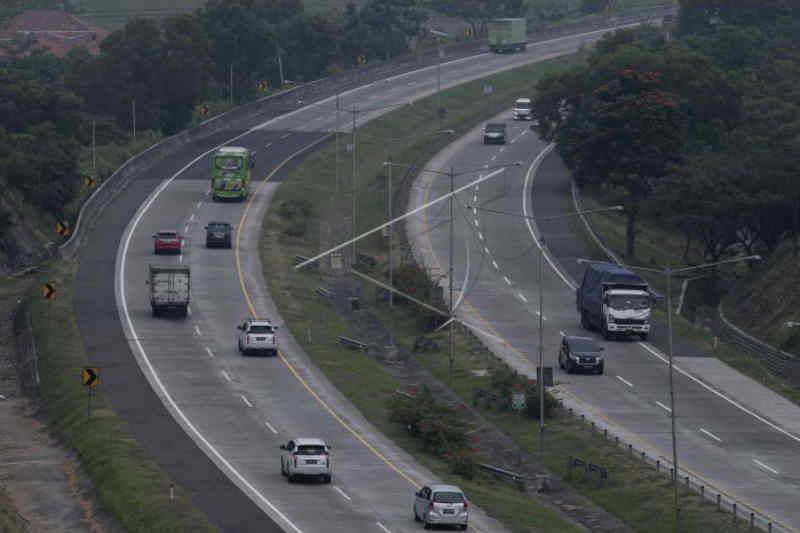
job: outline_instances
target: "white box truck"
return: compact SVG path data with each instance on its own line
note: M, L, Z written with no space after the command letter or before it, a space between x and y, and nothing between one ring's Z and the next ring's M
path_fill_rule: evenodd
M187 317L190 297L190 270L188 266L176 265L165 266L149 265L149 277L147 281L150 291L150 299L153 317L158 317L168 312L173 312L179 316Z
M628 269L614 265L602 263L588 264L581 284L577 289L577 306L581 319L581 325L586 329L597 328L607 340L618 335L637 335L646 340L650 331L651 299L647 282L637 274Z

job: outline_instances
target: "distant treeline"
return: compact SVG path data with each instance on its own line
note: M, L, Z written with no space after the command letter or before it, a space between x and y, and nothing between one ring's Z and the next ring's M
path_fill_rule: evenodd
M627 220L627 254L634 257L636 222L643 216L683 233L687 254L692 243L701 243L705 259L715 261L735 253L771 253L785 237L794 237L796 254L800 221L800 3L777 0L682 0L679 18L668 34L653 28L619 31L603 39L584 65L538 83L534 104L539 133L553 141L580 185L599 186L611 200L624 203Z

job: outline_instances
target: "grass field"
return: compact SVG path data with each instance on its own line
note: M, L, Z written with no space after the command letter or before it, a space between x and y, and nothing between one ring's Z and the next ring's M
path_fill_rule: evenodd
M26 532L25 523L23 519L18 515L11 501L3 489L2 485L0 485L0 532L7 533L22 533Z
M87 419L87 393L80 383L80 368L86 365L86 357L72 308L72 283L76 269L76 264L60 262L47 266L41 274L41 282L50 281L55 283L59 291L57 299L49 304L39 295L38 288L30 297L29 306L36 344L41 381L40 394L48 415L53 422L52 428L76 450L93 483L100 503L128 532L194 532L215 531L204 515L191 504L180 487L176 486L174 502L169 499L170 479L138 444L127 425L115 412L100 388L93 397L91 420Z
M338 205L330 200L335 189L335 153L330 146L308 158L283 182L263 223L262 264L271 266L264 272L282 315L307 351L331 380L375 425L446 479L453 479L434 458L430 457L401 429L386 421L385 401L397 384L376 361L361 353L344 350L335 342L336 336L353 334L327 303L319 301L313 290L321 284L319 276L309 271L295 272L290 261L295 254L306 255L319 249L321 215ZM573 487L620 518L637 531L674 531L670 506L671 488L666 477L657 475L653 468L628 457L626 453L564 416L550 423L545 461L552 471L562 476L567 452L604 465L612 471L612 481L603 488L577 477L572 483ZM399 164L423 163L447 141L432 136L433 100L427 99L374 121L359 130L359 181L360 230L364 230L382 220L385 212L385 181L381 164L388 149ZM442 127L464 132L469 125L511 103L516 95L529 93L537 76L569 65L568 59L524 68L492 77L496 100L490 101L480 96L483 79L443 92L442 103L450 112ZM467 339L459 334L456 347L457 355L454 390L467 402L474 388L490 388L487 377L477 376L472 370L484 370L490 365L487 352L470 350ZM730 515L715 512L713 507L692 493L683 493L687 531L744 531L743 523L733 524ZM304 239L288 239L280 233L285 223L276 212L281 202L307 199L315 207ZM483 410L484 416L511 435L519 445L535 456L539 444L534 422L514 415ZM524 512L510 501L491 501L479 489L474 500L518 532L540 527L526 518L535 504L530 502ZM392 316L398 341L408 349L419 332L415 309L401 309ZM435 376L444 381L447 373L446 356L441 351L416 357ZM382 238L378 236L362 241L360 250L377 258L379 278L386 259ZM398 137L413 131L417 140L388 143L382 139L388 136ZM350 156L342 151L340 176L349 176ZM335 237L348 233L344 226L330 228ZM454 478L471 493L476 489L460 478ZM385 310L376 308L385 322L391 318ZM349 206L350 197L345 193L339 202ZM374 302L368 289L362 299Z

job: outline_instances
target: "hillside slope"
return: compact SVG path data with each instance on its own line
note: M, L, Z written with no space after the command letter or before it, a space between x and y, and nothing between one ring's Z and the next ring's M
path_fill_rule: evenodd
M775 254L766 261L742 285L742 289L728 295L724 300L723 304L726 314L735 324L755 336L791 353L800 354L800 327L790 328L785 325L788 320L800 321L800 258L792 256L790 242L784 242Z

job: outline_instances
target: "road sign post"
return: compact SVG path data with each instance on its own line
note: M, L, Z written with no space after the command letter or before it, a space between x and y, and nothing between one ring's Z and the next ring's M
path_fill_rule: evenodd
M91 416L91 400L93 392L93 389L97 387L99 383L99 369L95 367L86 367L82 369L81 376L82 385L87 389L87 421Z

